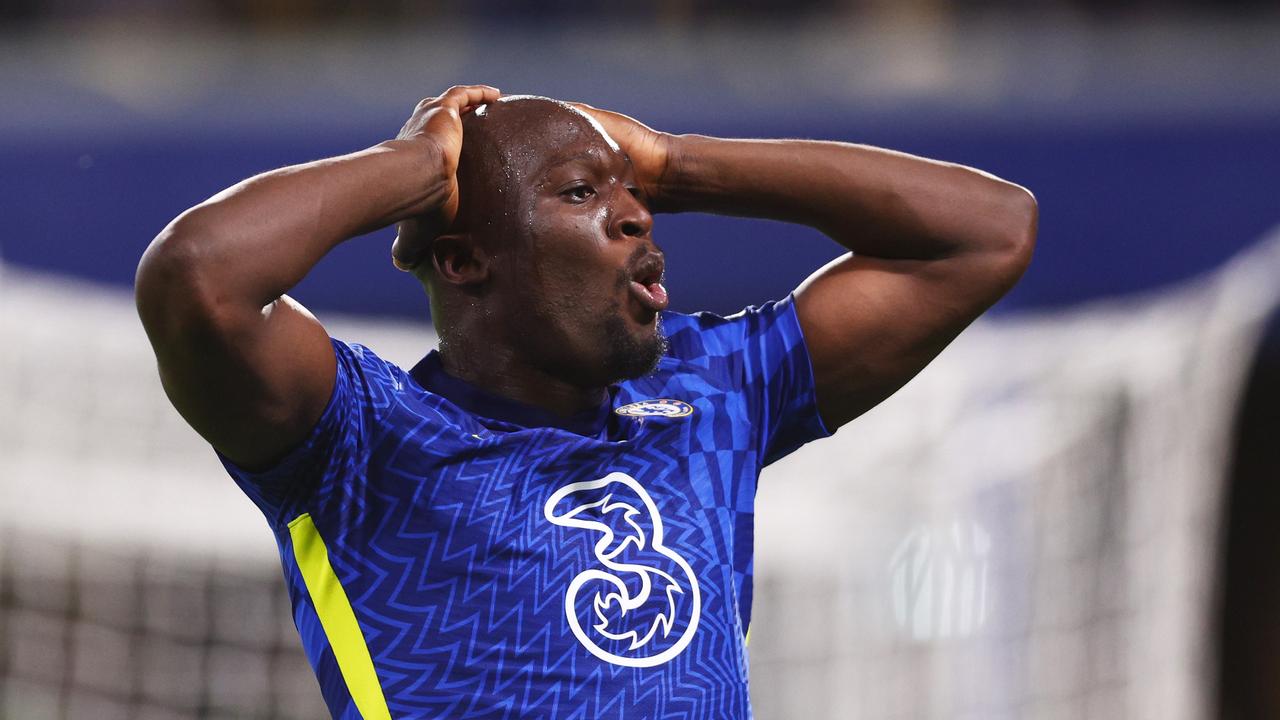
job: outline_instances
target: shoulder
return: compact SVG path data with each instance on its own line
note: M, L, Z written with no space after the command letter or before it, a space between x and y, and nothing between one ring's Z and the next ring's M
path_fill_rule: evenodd
M367 345L330 337L337 364L333 400L362 408L365 416L378 422L384 421L391 410L406 399L406 394L414 384L407 372L395 364L381 357Z
M703 359L728 357L743 352L755 339L769 334L781 325L784 332L790 333L793 325L798 333L798 321L795 316L793 299L790 295L782 299L748 307L732 315L724 316L709 312L686 314L668 312L663 314L663 325L669 344L669 356L679 360L697 362Z
M407 373L397 365L381 357L373 350L367 346L356 342L351 342L331 337L330 340L338 362L340 375L345 373L372 382L378 381L393 384L402 384Z
M378 356L376 352L367 346L360 343L343 340L335 337L330 337L330 342L338 358L364 369L378 373L387 373L394 365Z

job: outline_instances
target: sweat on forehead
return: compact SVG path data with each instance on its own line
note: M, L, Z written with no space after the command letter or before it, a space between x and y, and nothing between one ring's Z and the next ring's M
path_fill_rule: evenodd
M528 172L536 165L573 144L584 142L591 144L600 143L616 153L618 146L594 119L564 102L537 96L507 96L496 102L481 106L464 119L464 154L469 148L478 153L497 155L511 170Z
M460 220L473 227L476 220L493 217L511 208L500 206L514 199L520 188L534 181L534 175L553 159L577 148L597 147L618 153L618 146L595 120L570 105L553 99L535 96L507 96L494 103L483 105L463 117L463 146L459 161L458 178L463 206L460 210Z

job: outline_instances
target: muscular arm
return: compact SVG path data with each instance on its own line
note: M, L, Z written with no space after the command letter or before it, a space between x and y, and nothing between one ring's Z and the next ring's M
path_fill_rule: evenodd
M677 141L664 185L665 203L672 208L771 218L813 226L852 251L809 277L796 292L797 311L813 361L820 413L832 430L876 405L915 375L970 323L1012 287L1030 260L1036 230L1037 206L1030 192L980 171L885 150L843 143L804 141L738 141L686 136Z
M249 469L271 464L301 440L318 419L333 389L336 362L326 332L311 314L285 295L329 250L349 238L407 218L456 210L456 162L461 143L460 113L497 96L497 90L478 86L455 89L420 104L399 138L353 154L273 171L235 185L180 215L150 244L139 265L135 287L139 313L156 354L163 387L180 413L211 445Z
M697 211L775 219L814 226L852 252L812 274L796 291L797 311L814 366L819 410L828 428L835 429L879 403L913 377L961 331L1014 285L1030 260L1037 224L1036 200L1025 189L976 170L871 147L836 142L731 140L660 134L622 115L583 106L627 149L656 210Z

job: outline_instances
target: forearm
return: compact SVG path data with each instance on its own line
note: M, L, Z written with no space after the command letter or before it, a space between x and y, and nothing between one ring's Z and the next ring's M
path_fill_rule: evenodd
M296 285L327 252L345 240L438 206L448 191L448 181L431 149L407 141L391 141L356 153L265 173L233 186L179 216L153 241L139 267L139 284L149 280L156 293L203 293L219 302L258 311Z
M691 135L675 137L670 167L663 183L664 207L677 211L694 211L767 218L813 226L857 254L896 259L933 259L967 252L1000 251L1020 245L1034 229L1035 202L1024 189L976 170L881 149L845 143L796 140L726 140Z

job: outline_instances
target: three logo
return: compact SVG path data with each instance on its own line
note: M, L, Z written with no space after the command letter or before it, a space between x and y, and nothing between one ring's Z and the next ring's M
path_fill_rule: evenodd
M664 544L663 521L651 496L638 481L625 473L613 472L603 478L569 484L553 493L544 506L544 517L553 524L598 534L592 549L597 566L580 572L570 583L563 598L566 618L577 640L598 659L628 667L652 667L669 661L690 645L700 617L700 589L692 568L682 556ZM580 616L588 613L594 620L584 629ZM647 403L679 403L692 411L686 403L664 400ZM589 602L589 613L579 606L580 600Z

